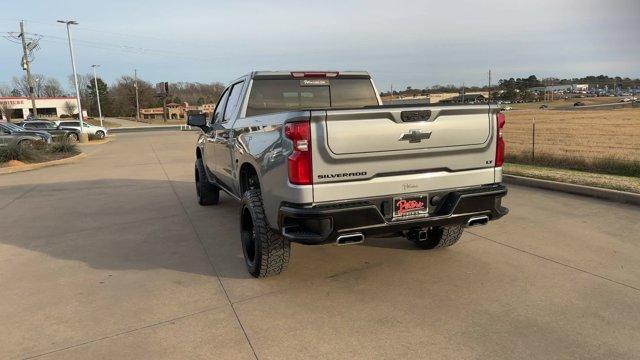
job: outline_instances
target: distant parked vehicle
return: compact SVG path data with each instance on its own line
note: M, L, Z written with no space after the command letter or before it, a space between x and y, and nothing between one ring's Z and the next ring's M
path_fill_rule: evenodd
M15 142L25 145L31 145L37 142L52 143L52 136L46 132L27 130L13 123L0 123L0 146L5 146Z
M624 98L619 101L621 102L629 102L634 101L630 98Z
M25 121L17 124L25 129L32 130L37 130L44 131L52 135L55 140L67 139L73 142L79 141L79 130L69 129L65 129L58 126L54 123L50 121L46 120L38 120Z
M108 134L108 130L103 127L92 125L86 122L83 122L83 131L88 134L94 136L99 139L104 139ZM58 127L65 129L71 129L75 130L80 131L80 122L77 120L59 120L55 122Z
M548 107L549 106L545 104L541 104L543 105L540 105L539 109L547 109Z
M509 111L513 109L512 107L508 106L504 107L501 109L504 111Z
M576 102L575 104L574 102L574 107L584 106L586 104L583 102Z

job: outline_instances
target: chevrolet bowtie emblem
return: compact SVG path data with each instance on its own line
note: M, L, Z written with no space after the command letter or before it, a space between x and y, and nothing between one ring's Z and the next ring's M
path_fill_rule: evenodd
M411 143L417 143L430 138L431 134L431 132L424 132L421 130L411 130L407 133L403 133L398 140L401 141L408 141Z

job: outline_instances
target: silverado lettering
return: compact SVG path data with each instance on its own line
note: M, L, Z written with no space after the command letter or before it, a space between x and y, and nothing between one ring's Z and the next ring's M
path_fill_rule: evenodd
M323 179L342 178L349 177L362 176L366 176L368 172L353 172L351 173L342 173L332 174L318 175L318 179Z

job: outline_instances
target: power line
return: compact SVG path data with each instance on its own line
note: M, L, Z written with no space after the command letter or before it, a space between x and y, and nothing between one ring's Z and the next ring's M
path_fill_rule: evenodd
M151 53L167 55L171 55L173 57L196 61L207 62L212 58L208 57L207 59L185 56L184 53L161 49L147 48L127 45L93 41L79 39L73 40L78 46L89 47L97 49L113 51L117 51L129 54L145 55ZM33 33L34 36L40 36L42 40L60 43L66 41L63 37L47 34L37 34Z
M202 43L197 41L172 40L166 37L160 37L156 36L146 35L127 33L122 33L105 30L101 29L91 28L87 28L83 26L82 29L78 29L77 33L84 33L85 31L104 34L109 35L113 35L124 38L129 39L134 38L147 39L165 42L171 42L183 46L187 43L191 43L200 47L202 47ZM44 20L35 20L23 19L23 21L53 27L58 27L54 23ZM3 20L12 21L20 21L18 20L11 20L6 18Z

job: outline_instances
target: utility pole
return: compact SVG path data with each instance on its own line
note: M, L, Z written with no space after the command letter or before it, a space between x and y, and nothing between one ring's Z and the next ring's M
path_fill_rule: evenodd
M462 86L461 99L461 103L464 104L465 92L465 85L463 81Z
M97 67L101 66L95 64L90 66L93 68L94 78L94 82L96 94L96 96L98 108L100 123L101 128L103 125L103 120L101 110L100 98L98 88L97 78L96 71L96 67Z
M32 106L33 112L33 116L36 117L38 116L37 109L35 101L35 97L33 84L30 70L30 66L29 55L27 47L25 34L24 29L24 22L20 20L20 34L23 51L23 65L26 72L27 82L29 95L31 99Z
M134 86L135 90L136 106L136 121L140 121L139 99L138 90L137 73L137 69L134 69Z
M490 105L491 99L491 70L489 70L488 73L488 96L487 101Z
M70 30L70 25L78 25L77 21L69 20L66 21L62 20L57 20L58 23L66 24L70 53L73 75L74 82L76 93L78 111L78 115L80 126L80 131L79 138L80 142L88 142L88 134L84 132L83 115L82 110L80 93L77 75L76 70L74 54L71 35Z

